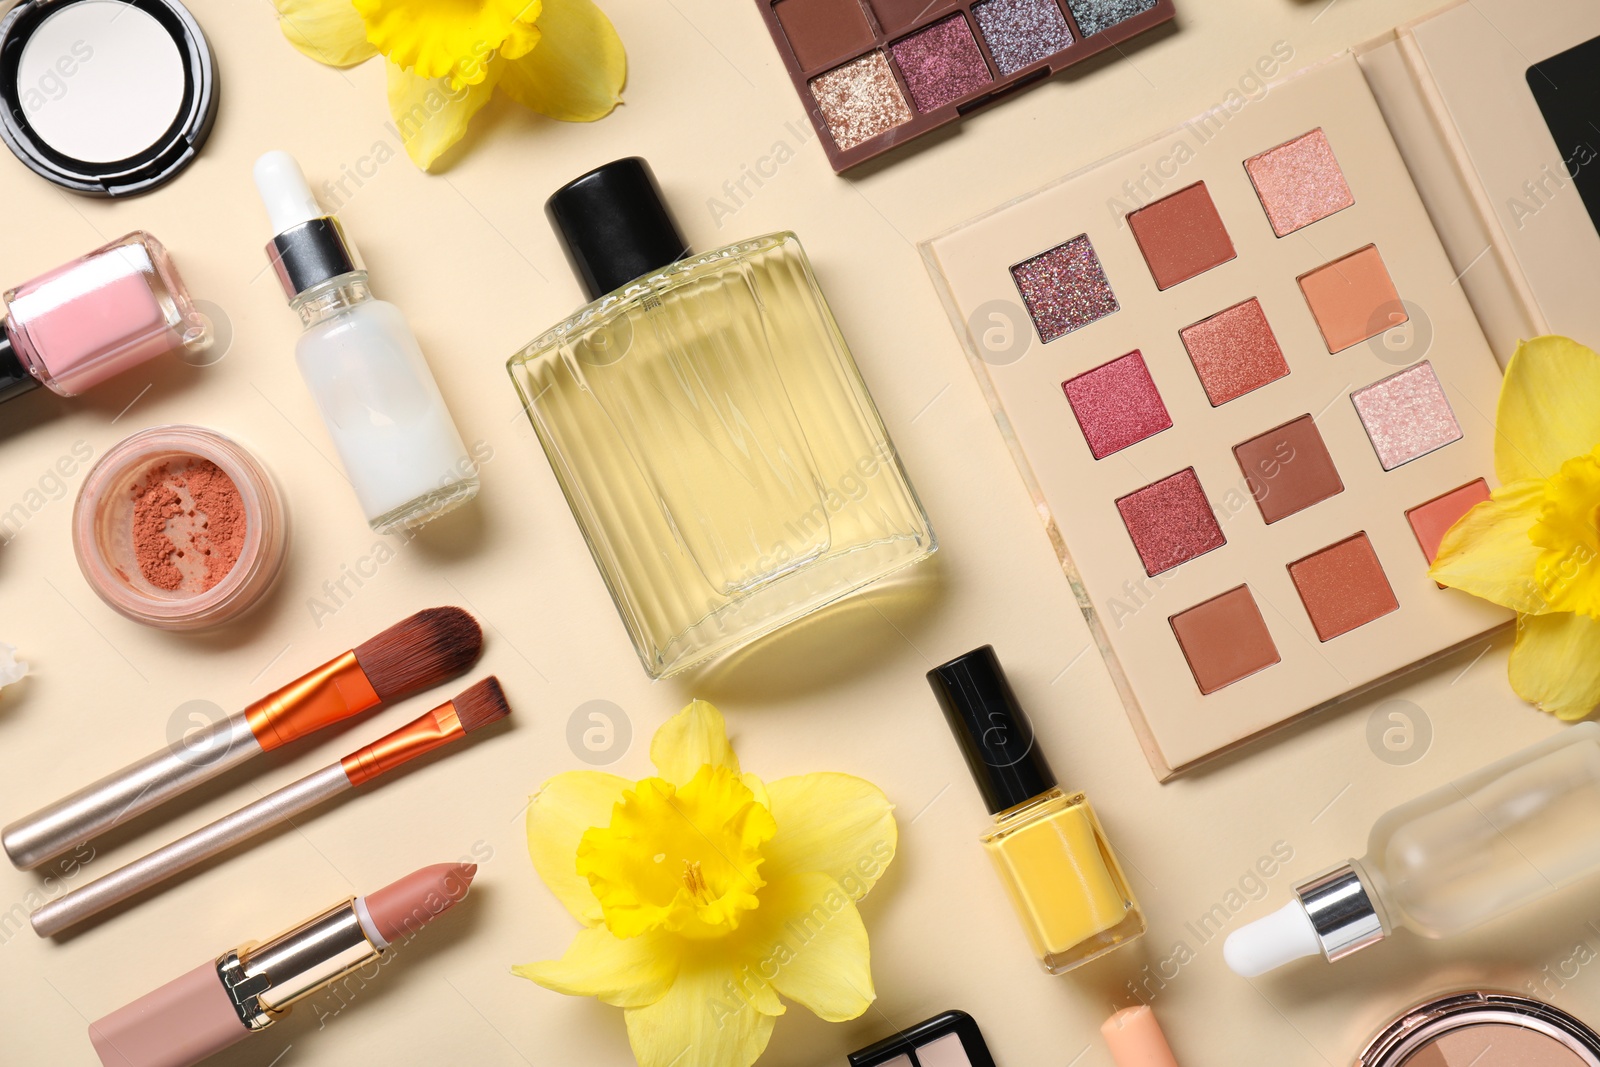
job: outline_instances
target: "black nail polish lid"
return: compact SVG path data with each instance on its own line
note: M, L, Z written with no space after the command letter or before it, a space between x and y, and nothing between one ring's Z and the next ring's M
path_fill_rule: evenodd
M0 327L0 403L38 388L42 383L28 371L16 354L8 336Z
M992 646L983 646L927 672L927 677L991 815L1027 802L1055 787L1058 781L1036 743L1031 722L1015 697Z
M591 301L688 256L689 247L679 232L648 164L640 157L629 157L598 167L562 187L546 201L546 215L558 235L571 267Z

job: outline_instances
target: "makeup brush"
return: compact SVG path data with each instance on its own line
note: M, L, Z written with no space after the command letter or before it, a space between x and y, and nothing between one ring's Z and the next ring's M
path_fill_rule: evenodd
M477 659L482 647L482 629L469 613L457 607L436 607L419 612L252 704L243 711L175 741L162 750L5 827L0 839L6 853L19 870L32 868L252 758L384 703L436 685L466 670Z
M497 678L490 676L409 724L331 764L133 862L60 897L34 911L29 920L40 937L53 935L307 810L335 796L372 781L391 770L506 717L511 711Z

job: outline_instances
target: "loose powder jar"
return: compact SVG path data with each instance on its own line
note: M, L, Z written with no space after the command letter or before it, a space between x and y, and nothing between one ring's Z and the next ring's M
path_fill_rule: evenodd
M74 548L85 580L110 607L131 619L168 630L190 630L219 625L240 616L259 601L279 575L285 552L286 521L282 501L266 469L238 444L213 431L191 426L160 426L141 431L118 444L91 469L78 496L73 519Z

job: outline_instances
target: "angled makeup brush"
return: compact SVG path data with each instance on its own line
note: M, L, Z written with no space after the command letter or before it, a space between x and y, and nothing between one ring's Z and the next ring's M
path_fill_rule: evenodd
M7 855L19 870L32 868L252 758L379 705L431 687L466 670L477 659L482 647L482 629L469 613L457 607L437 607L417 613L233 715L7 826L0 838Z
M410 723L334 763L110 873L60 897L34 911L29 919L39 937L50 936L312 808L331 798L373 780L411 760L446 745L506 717L511 711L497 678L491 676Z

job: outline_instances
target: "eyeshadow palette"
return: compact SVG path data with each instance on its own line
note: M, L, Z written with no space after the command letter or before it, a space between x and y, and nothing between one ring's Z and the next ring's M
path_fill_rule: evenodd
M1426 572L1446 528L1488 494L1499 371L1354 56L1347 55L1298 74L1236 114L1214 112L923 244L923 253L1042 514L1153 767L1162 778L1448 651L1509 620L1509 613L1433 582Z
M850 1055L848 1059L850 1067L996 1067L976 1021L968 1014L958 1011L947 1011Z
M937 127L947 124L1174 17L1172 0L756 0L834 169L840 172Z

